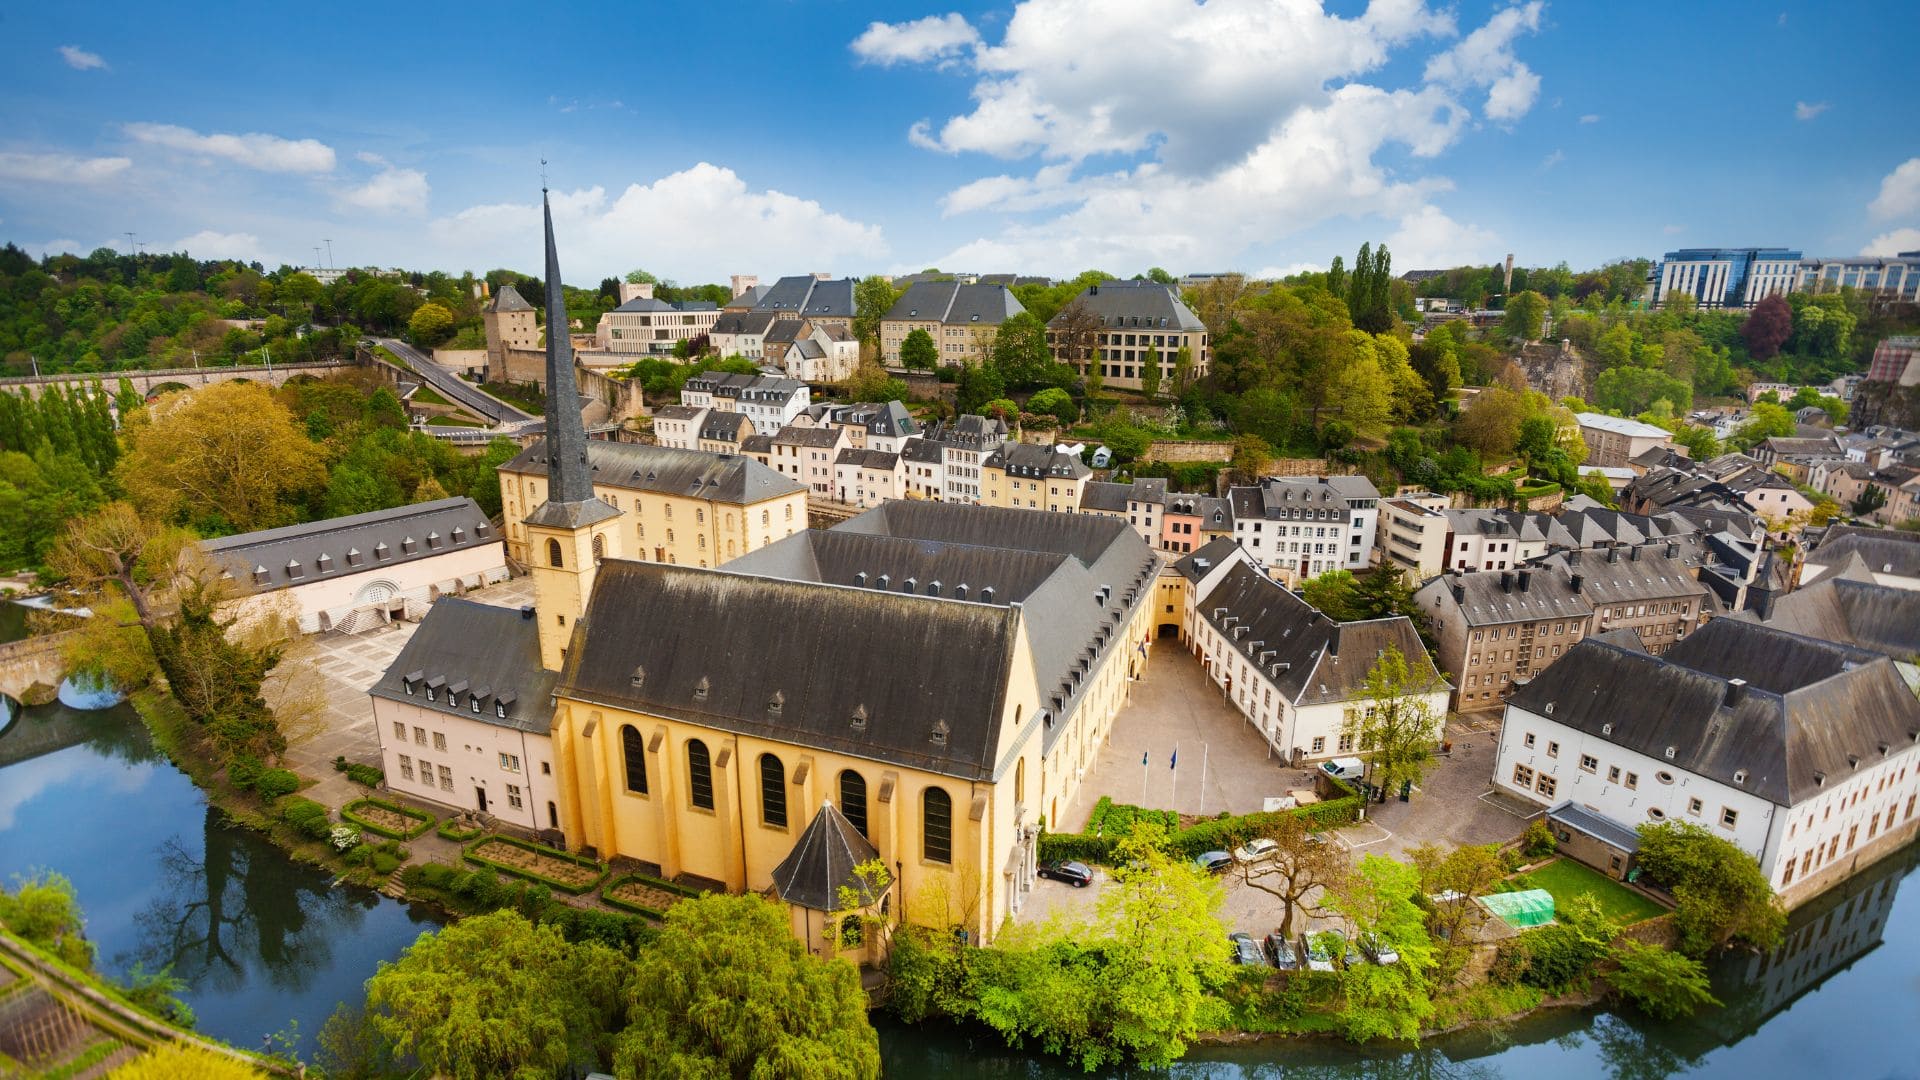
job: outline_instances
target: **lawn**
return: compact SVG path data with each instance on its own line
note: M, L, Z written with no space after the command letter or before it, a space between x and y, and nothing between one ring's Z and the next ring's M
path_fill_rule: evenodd
M1605 915L1622 925L1630 925L1665 913L1665 908L1600 873L1570 858L1563 857L1524 875L1514 882L1524 888L1543 888L1553 895L1557 910L1574 898L1581 895L1593 895Z

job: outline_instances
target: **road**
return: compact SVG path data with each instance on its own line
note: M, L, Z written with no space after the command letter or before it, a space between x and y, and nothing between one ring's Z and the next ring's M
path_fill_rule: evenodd
M496 425L518 424L538 418L487 394L433 362L430 358L404 342L390 338L375 338L376 342L398 357L437 392Z

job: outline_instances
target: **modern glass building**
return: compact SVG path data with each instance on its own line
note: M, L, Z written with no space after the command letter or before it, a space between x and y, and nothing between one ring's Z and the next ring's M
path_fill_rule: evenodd
M1920 251L1902 252L1890 257L1803 258L1799 251L1781 248L1750 248L1742 249L1684 249L1665 253L1649 274L1649 303L1657 307L1674 291L1691 295L1702 308L1749 308L1767 296L1795 292L1830 292L1845 288L1884 293L1908 301L1920 301Z

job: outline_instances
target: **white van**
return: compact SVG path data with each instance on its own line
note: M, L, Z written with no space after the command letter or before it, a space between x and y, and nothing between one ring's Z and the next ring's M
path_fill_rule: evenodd
M1332 778L1345 781L1353 781L1361 779L1364 774L1364 763L1358 757L1347 757L1328 760L1321 765L1321 769Z

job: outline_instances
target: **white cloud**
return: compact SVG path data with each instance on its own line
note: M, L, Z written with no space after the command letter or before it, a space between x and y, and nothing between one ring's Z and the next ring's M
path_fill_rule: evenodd
M1920 251L1920 228L1897 228L1874 238L1860 251L1863 256L1876 257L1890 257L1902 252Z
M65 63L73 69L82 71L91 70L106 70L109 66L102 56L75 45L61 45L57 50Z
M1579 123L1584 125L1593 124L1600 122L1602 118L1599 114L1583 114L1579 119Z
M1868 206L1869 211L1877 220L1920 215L1920 156L1904 162L1882 180L1879 194Z
M1667 235L1677 235L1684 232L1687 228L1683 225L1677 224L1667 224L1662 227L1662 232Z
M1539 94L1540 77L1515 57L1511 46L1521 34L1538 33L1544 5L1541 0L1531 2L1502 10L1452 48L1432 58L1426 68L1425 76L1429 81L1460 88L1471 86L1489 88L1485 111L1487 118L1497 121L1513 121L1526 114Z
M291 140L265 133L227 134L203 134L174 124L133 123L125 126L126 133L138 141L184 152L222 158L250 168L271 172L328 173L335 167L335 153L331 147L314 139Z
M1816 103L1796 102L1794 113L1796 119L1802 121L1809 121L1814 119L1831 107L1829 103L1823 102Z
M909 22L893 24L875 21L849 47L862 61L882 66L933 61L950 63L980 42L979 34L964 17L955 12L943 16L933 15Z
M423 171L398 167L376 154L363 152L355 156L359 161L376 167L379 171L364 184L337 192L336 201L340 207L381 213L398 213L421 214L426 211L430 186Z
M55 153L0 153L0 179L35 182L92 184L110 179L122 173L132 165L127 157L106 157L84 158L72 155Z
M259 238L255 234L244 232L222 233L211 230L204 230L176 241L165 250L172 251L184 251L199 259L233 259L247 262L266 261L261 249Z
M1281 266L1269 266L1261 268L1249 276L1250 280L1263 281L1275 281L1303 273L1324 271L1328 268L1322 264L1307 262L1298 262Z
M601 186L551 195L556 233L568 279L585 281L631 268L641 252L650 266L670 267L681 280L712 281L757 266L830 268L843 261L875 266L889 251L881 227L859 222L825 209L820 203L772 190L752 190L733 170L703 162L645 185L633 183L613 198ZM469 266L516 264L535 259L541 245L538 205L495 204L476 206L429 223L428 233L445 263Z
M1397 229L1387 240L1396 270L1450 267L1468 264L1488 264L1499 257L1499 238L1489 231L1457 222L1436 207L1429 204L1401 218Z
M1565 153L1560 149L1555 149L1543 158L1541 165L1541 171L1549 170L1562 163L1565 159Z

